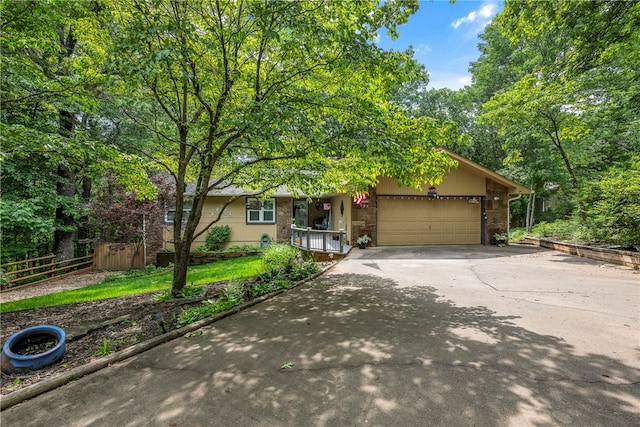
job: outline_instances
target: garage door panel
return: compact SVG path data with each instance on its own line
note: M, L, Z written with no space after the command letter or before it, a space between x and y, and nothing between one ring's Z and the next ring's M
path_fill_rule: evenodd
M479 204L470 204L464 199L433 199L419 198L415 199L392 197L386 198L382 196L378 201L378 244L383 245L440 244L479 244L481 229L480 218L481 212Z

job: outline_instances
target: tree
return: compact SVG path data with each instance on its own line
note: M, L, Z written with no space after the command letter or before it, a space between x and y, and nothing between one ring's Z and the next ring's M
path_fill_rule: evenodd
M176 187L176 214L173 233L176 251L172 292L177 296L185 285L188 256L208 191L233 184L264 197L283 184L315 195L326 189L367 188L380 172L401 171L401 178L414 183L421 178L440 179L452 162L428 143L442 136L434 122L410 120L399 109L387 101L391 87L424 72L406 52L384 52L373 43L377 31L384 26L391 33L417 9L416 1L388 1L383 4L323 1L307 2L223 1L164 1L123 1L113 5L113 44L110 57L111 71L119 77L110 87L123 111L134 122L155 134L155 146L142 152L172 176ZM195 182L195 191L190 196L192 207L183 225L186 181Z
M2 204L3 257L24 257L48 254L53 250L61 260L74 257L74 241L79 230L86 234L86 213L83 208L91 196L91 181L109 166L125 173L119 176L122 181L135 182L131 177L138 174L139 161L131 156L123 156L114 141L107 141L103 125L107 120L98 97L99 88L104 84L100 38L104 7L98 0L88 2L34 0L30 1L1 1L0 6L0 49L2 57L2 101L0 105L0 141L3 151L1 184ZM137 194L148 194L149 186L140 185Z
M160 173L151 178L158 189L158 197L153 200L138 198L135 192L128 190L126 186L118 182L117 175L112 171L108 171L101 180L92 201L88 207L90 216L92 243L119 243L135 245L137 253L145 245L148 251L154 252L162 248L162 231L164 224L164 207L166 203L170 203L174 192Z
M532 1L507 2L503 11L486 30L479 60L473 65L474 85L480 94L491 99L484 102L482 120L498 128L505 139L506 164L520 165L536 192L544 191L550 182L559 186L576 207L583 224L588 222L583 183L591 180L612 163L627 164L628 157L638 150L638 103L632 101L639 98L638 42L640 35L640 9L637 3L626 2L554 0L551 4Z

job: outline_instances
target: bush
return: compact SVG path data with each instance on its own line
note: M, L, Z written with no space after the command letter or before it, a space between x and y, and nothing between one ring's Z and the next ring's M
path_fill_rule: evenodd
M275 289L273 285L269 282L265 282L263 283L255 283L250 286L250 290L252 298L256 298L267 294L271 292Z
M244 295L244 286L242 282L236 281L230 281L225 287L219 291L217 300L213 301L208 301L197 307L192 307L183 311L179 317L177 323L179 327L198 321L229 309L237 305L241 302Z
M290 273L298 258L301 258L301 251L298 249L286 244L273 244L266 250L263 256L263 262L265 273L269 275L273 275L279 273Z
M222 312L223 311L236 305L241 302L244 294L244 286L242 282L238 281L230 281L225 287L219 291L218 296L218 302Z
M292 270L289 275L289 276L292 281L296 281L304 279L311 276L321 270L318 264L312 260L310 260L294 265Z
M636 156L627 163L612 166L601 176L587 183L582 193L583 199L586 206L588 224L597 240L624 245L640 242L640 156Z
M226 243L230 240L231 228L227 225L222 226L216 226L211 228L208 233L206 239L205 243L207 250L212 251L220 251L225 248Z
M579 220L575 219L576 220L558 220L550 223L546 222L542 222L533 226L532 229L532 234L541 237L545 237L576 243L586 243L592 240L592 235L589 229L580 224Z

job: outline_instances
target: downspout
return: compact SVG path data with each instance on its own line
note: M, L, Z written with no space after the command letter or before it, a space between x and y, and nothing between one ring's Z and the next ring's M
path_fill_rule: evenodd
M522 193L519 193L517 197L511 198L508 199L507 219L507 238L510 239L510 204L511 202L519 199L522 197Z

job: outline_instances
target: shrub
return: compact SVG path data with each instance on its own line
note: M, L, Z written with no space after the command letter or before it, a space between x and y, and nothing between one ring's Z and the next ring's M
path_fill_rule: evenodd
M238 281L230 281L225 287L219 291L218 296L218 303L225 309L230 308L240 303L243 297L244 291L244 286L242 282Z
M180 327L203 319L210 316L215 313L215 308L213 304L209 303L204 303L203 305L196 307L192 307L187 309L182 312L178 319L177 324Z
M221 251L230 239L231 229L227 224L223 226L216 226L211 228L208 233L206 239L205 243L207 250L212 251Z
M532 234L542 237L548 237L574 243L590 241L592 238L591 233L588 228L581 225L577 219L575 220L558 220L550 223L546 222L542 222L533 226L532 229Z
M263 248L254 246L250 244L245 244L243 245L234 245L227 248L226 251L232 252L235 251L259 252L264 251L264 249Z
M318 264L312 260L308 260L294 265L292 270L289 275L289 276L292 281L296 281L304 279L318 272L320 268Z
M214 301L208 301L197 307L192 307L183 311L179 317L177 322L178 326L183 326L205 318L217 313L227 310L237 305L241 302L244 295L244 286L242 282L238 281L231 281L222 289L218 293L218 299Z
M640 242L640 156L636 156L626 163L612 166L603 174L596 179L588 182L582 193L587 212L587 222L597 240L626 245Z
M290 272L298 257L301 257L301 251L298 249L286 244L273 244L266 250L263 256L263 263L265 272L269 275L280 273L286 273Z
M200 286L187 286L182 289L179 294L179 298L193 298L201 296L204 292L204 288ZM171 289L163 291L154 297L157 301L168 301L176 298Z
M256 298L269 293L273 291L274 290L274 286L269 282L264 282L262 283L254 283L250 286L250 290L252 298Z

